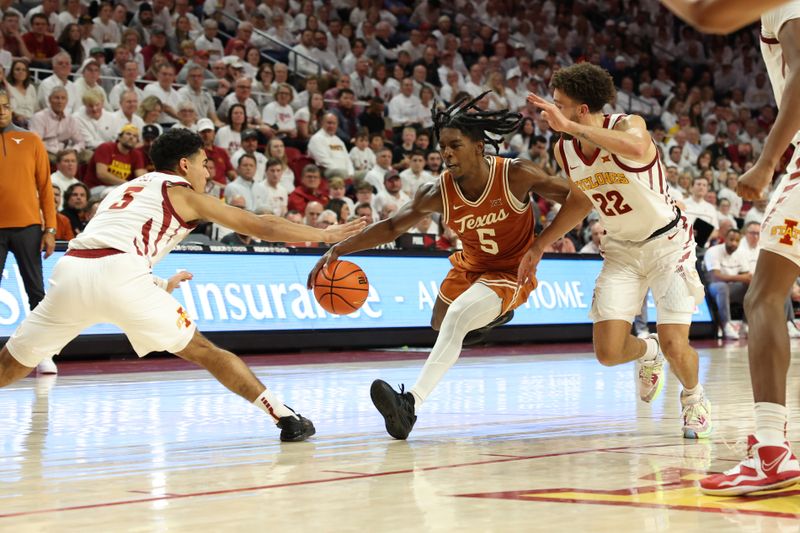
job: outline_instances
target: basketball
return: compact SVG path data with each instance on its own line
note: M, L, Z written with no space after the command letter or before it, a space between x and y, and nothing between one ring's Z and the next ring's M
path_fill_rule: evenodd
M365 273L354 263L347 261L333 261L327 268L323 268L317 273L313 290L316 299L324 310L336 315L346 315L358 310L363 304L368 296L369 284Z

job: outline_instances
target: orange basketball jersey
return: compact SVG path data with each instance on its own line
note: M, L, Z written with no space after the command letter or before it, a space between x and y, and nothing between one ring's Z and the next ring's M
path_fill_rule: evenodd
M444 207L443 222L457 233L462 242L463 250L455 253L451 257L452 266L471 272L516 271L522 257L532 244L534 236L534 218L530 202L524 203L513 196L508 185L508 175L511 159L493 156L486 156L490 165L489 180L480 198L473 202L466 199L449 171L442 172L440 183Z

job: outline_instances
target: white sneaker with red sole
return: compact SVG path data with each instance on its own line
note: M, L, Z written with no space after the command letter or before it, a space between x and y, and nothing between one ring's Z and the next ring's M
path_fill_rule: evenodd
M761 491L778 489L788 487L800 482L800 464L787 443L780 445L769 445L759 443L754 435L749 435L748 440L748 457L733 468L723 473L712 475L700 480L700 491L706 494L717 496L738 496Z

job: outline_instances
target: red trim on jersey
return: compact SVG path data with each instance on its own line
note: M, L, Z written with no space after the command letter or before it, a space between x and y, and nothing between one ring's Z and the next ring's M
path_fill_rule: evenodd
M594 152L588 159L584 154L577 139L573 136L572 140L574 148L578 156L582 161L585 165L589 166L593 165L602 150L598 146ZM604 115L603 129L607 129L611 118L610 115Z
M776 45L781 43L780 42L777 38L771 37L766 37L762 34L760 32L760 40L766 44L772 45Z
M653 179L652 168L650 169L648 169L649 183L650 189L653 190L654 190L653 185Z
M659 157L657 150L656 154L653 160L648 164L640 168L631 167L623 163L619 160L615 154L612 154L612 158L618 166L619 166L624 170L630 172L644 172L652 168L654 164L658 161Z
M153 219L150 218L143 224L142 229L142 234L144 251L144 255L148 255L149 242L150 236L150 232L152 228Z
M136 251L139 256L143 256L143 254L138 246L138 244L136 240L136 238L133 239L133 244Z
M65 255L80 258L99 258L125 253L121 251L113 248L103 248L99 249L68 249Z
M157 255L158 251L158 244L165 234L172 220L172 216L166 204L166 202L162 201L162 213L163 215L161 228L160 228L156 239L154 242L154 247L153 256Z
M568 178L571 178L570 171L570 166L566 156L566 152L564 146L563 138L560 138L558 142L562 160L562 167L566 174Z
M662 168L661 164L657 165L659 177L659 181L660 193L664 194L665 190L664 185L664 180Z
M162 183L162 191L163 203L169 211L178 221L182 227L189 229L195 228L195 225L191 225L184 221L177 212L171 202L167 193L168 185L175 186L182 186L192 188L190 184L179 182L168 182L166 181Z

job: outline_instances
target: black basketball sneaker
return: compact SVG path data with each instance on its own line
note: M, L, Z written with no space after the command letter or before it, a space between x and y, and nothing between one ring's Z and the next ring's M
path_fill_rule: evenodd
M417 419L414 410L415 401L412 393L403 391L405 386L401 385L399 394L389 384L381 380L376 380L372 383L370 393L373 404L384 418L387 432L394 438L400 440L405 440L411 431Z
M315 428L312 422L299 414L296 414L297 417L291 416L280 417L277 427L281 429L280 440L284 442L298 442L303 441L315 434Z
M514 311L512 310L500 316L485 326L468 332L463 341L462 346L470 346L483 342L488 334L493 328L501 326L512 320L514 316Z

